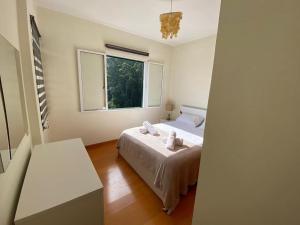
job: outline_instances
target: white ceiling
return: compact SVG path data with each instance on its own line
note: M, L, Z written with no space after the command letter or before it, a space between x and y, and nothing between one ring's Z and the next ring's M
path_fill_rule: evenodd
M39 6L47 8L82 18L134 34L172 45L176 45L212 35L217 33L218 20L219 16L219 11L221 0L173 0L173 11L183 11L183 18L181 22L181 28L178 34L178 37L172 40L163 40L161 37L159 15L170 11L170 0L36 0L38 5Z

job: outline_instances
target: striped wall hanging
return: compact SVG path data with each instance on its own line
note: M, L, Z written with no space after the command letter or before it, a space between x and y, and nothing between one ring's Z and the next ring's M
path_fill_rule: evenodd
M46 97L44 81L43 69L41 55L40 44L39 39L40 41L41 36L34 18L34 16L30 15L30 19L32 32L32 42L33 48L34 64L36 80L37 92L39 103L40 109L41 121L43 129L47 129L48 127L47 122L48 110Z

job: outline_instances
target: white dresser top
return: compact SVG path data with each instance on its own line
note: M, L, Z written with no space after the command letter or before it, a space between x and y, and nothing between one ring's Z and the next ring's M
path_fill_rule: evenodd
M15 217L16 222L52 208L95 191L104 188L90 159L82 142L81 139L74 139L35 146L32 154L22 189Z

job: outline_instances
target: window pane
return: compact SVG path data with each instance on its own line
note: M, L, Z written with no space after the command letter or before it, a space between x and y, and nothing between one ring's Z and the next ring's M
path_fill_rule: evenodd
M143 88L144 66L144 62L122 58L109 56L107 58L107 66L108 98L108 109L121 108L142 107L143 99Z
M149 84L148 101L148 105L149 107L160 106L161 104L162 88L163 70L163 66L161 65L150 63L149 64Z
M80 55L81 70L82 88L83 106L83 110L90 110L105 109L106 106L105 101L105 92L104 69L104 56L96 54L84 52L81 52Z

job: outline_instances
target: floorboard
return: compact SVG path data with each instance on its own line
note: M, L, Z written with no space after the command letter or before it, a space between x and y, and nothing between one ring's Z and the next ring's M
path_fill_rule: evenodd
M104 197L105 225L160 225L191 225L195 197L196 187L192 187L187 196L182 197L181 201L175 210L170 216L163 212L162 209L163 205L161 201L147 185L127 163L123 158L117 156L116 141L113 141L87 147L89 155L104 186Z

